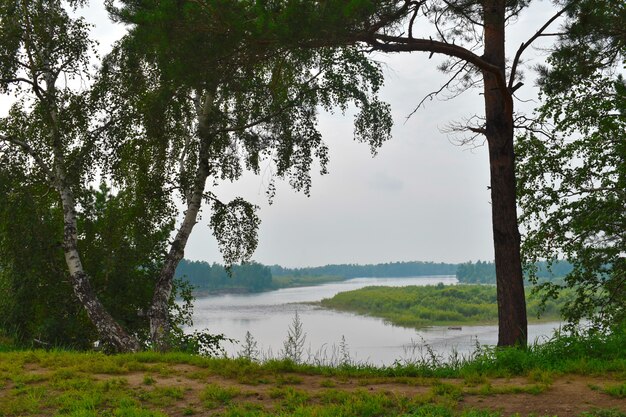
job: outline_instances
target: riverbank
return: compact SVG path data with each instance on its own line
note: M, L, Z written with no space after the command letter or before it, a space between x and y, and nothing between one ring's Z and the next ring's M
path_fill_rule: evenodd
M251 287L242 287L238 286L209 289L199 287L192 292L195 298L219 295L255 294L289 288L312 287L330 283L346 281L348 279L338 276L286 276L273 276L271 280L271 286L266 288L259 289L255 289Z
M160 354L150 352L122 355L57 351L25 351L0 353L0 415L8 417L52 415L66 417L92 416L149 417L202 415L207 416L242 417L297 416L303 417L324 416L362 417L373 416L406 417L490 417L520 415L575 417L626 417L626 354L622 348L625 339L621 336L607 341L597 338L587 340L563 339L524 351L511 349L487 351L467 362L446 364L416 363L377 368L348 363L333 367L327 366L298 365L288 361L271 361L261 364L244 359L211 359L182 353Z
M420 328L431 326L443 326L480 325L497 323L497 302L496 287L488 285L442 285L394 287L374 286L339 293L316 304L326 308L382 318L397 326ZM560 317L560 310L567 298L567 294L557 300L547 302L543 311L539 296L531 293L527 295L527 310L529 319L536 319L540 312L542 321L558 321Z

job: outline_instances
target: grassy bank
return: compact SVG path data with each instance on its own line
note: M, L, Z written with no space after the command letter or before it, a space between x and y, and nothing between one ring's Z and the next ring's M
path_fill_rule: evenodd
M327 308L364 314L382 318L396 325L416 328L434 325L482 324L497 323L496 287L485 285L460 285L448 286L439 285L435 286L419 286L397 287L374 286L340 293L329 299L322 300L321 305ZM545 312L541 315L543 319L560 319L559 312L565 298L547 303ZM530 294L527 298L528 316L532 319L538 316L540 300L538 296Z
M286 361L271 361L261 364L242 359L213 359L179 353L161 354L150 352L128 355L110 355L61 351L19 351L0 353L0 415L4 417L52 415L62 417L110 416L135 417L185 416L190 415L238 417L298 416L309 417L427 417L489 417L532 414L536 416L626 417L626 353L623 348L626 338L622 333L611 337L563 338L525 350L486 350L466 362L400 364L384 368L347 363L337 367L304 365Z
M343 281L346 279L341 277L328 275L324 276L297 276L286 275L282 276L272 276L271 281L268 287L257 289L250 287L233 285L207 289L203 287L196 288L193 292L195 297L199 297L223 294L241 294L258 293L267 291L271 291L283 288L290 288L312 286L335 282Z
M326 283L343 281L347 279L339 276L329 275L316 276L302 275L297 276L295 275L282 275L280 276L272 276L272 285L273 289L310 286L326 284Z

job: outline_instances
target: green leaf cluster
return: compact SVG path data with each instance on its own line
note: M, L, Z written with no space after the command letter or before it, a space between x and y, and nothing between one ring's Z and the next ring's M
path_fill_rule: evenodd
M523 214L522 221L527 230L524 245L525 258L530 262L546 259L550 262L558 258L568 259L573 265L573 271L566 276L563 284L543 283L538 289L546 299L557 296L564 288L572 288L576 295L564 308L565 317L574 325L588 318L596 328L605 329L617 326L626 320L626 193L626 82L618 70L626 55L626 9L622 2L585 0L574 3L570 9L565 34L548 60L550 66L543 69L542 89L544 102L538 110L539 123L519 141L517 148L519 160L519 201Z

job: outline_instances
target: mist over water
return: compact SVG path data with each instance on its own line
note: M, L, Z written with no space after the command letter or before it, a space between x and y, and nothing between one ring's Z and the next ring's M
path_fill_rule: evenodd
M210 296L199 298L195 301L194 324L193 329L207 329L212 333L222 333L227 337L243 341L248 330L257 342L262 355L279 356L289 327L297 310L306 333L305 349L312 358L328 358L338 355L340 342L344 337L351 359L358 362L368 362L375 365L391 365L397 360L411 360L427 354L426 344L437 354L447 359L455 349L461 356L471 353L478 343L482 345L493 345L497 343L497 326L462 326L462 330L450 329L446 326L435 326L418 330L394 326L381 319L344 312L338 312L305 303L319 301L333 296L337 293L370 286L390 286L397 287L415 285L457 284L455 276L433 276L408 278L359 278L316 286L283 289L255 294L231 294ZM560 323L529 324L529 341L549 336ZM224 346L229 355L236 356L241 349L241 345L228 344Z

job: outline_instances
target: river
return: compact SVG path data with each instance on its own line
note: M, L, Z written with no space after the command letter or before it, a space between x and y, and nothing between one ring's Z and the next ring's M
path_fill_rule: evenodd
M232 294L209 296L198 298L195 303L193 329L207 329L212 333L222 333L227 337L243 341L247 331L251 333L258 344L261 359L279 356L290 325L297 310L306 335L304 359L315 362L337 363L342 354L340 347L343 339L351 360L376 365L389 365L397 361L410 361L428 357L431 351L446 361L455 350L460 355L469 355L478 345L493 345L497 343L497 326L462 326L461 330L438 326L417 330L394 326L381 319L342 312L338 312L305 303L332 297L337 293L374 285L394 286L450 284L457 284L455 276L433 276L408 278L356 278L340 282L308 287L291 288L252 294ZM529 342L550 336L559 323L529 324ZM224 347L230 356L236 356L241 349L241 344L226 343Z

